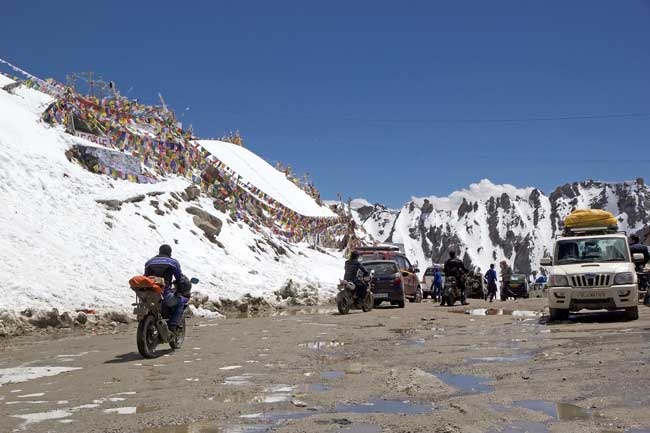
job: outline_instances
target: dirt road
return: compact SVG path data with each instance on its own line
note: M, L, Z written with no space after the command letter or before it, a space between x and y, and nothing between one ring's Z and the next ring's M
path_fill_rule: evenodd
M152 360L142 360L135 349L134 329L114 335L78 336L54 340L25 338L13 340L0 354L0 431L55 432L231 433L296 432L362 433L547 432L650 432L650 374L647 363L650 352L650 309L641 307L641 320L626 323L619 314L583 315L564 323L548 325L538 312L545 308L543 299L490 304L474 300L470 307L443 308L428 302L407 305L405 309L387 308L341 316L328 308L316 314L190 322L184 348ZM491 307L505 310L472 311L477 316L463 310Z

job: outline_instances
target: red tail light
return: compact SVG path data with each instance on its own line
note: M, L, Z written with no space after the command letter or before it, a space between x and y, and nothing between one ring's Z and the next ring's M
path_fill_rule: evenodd
M393 285L393 286L397 287L401 286L402 282L402 281L401 277L398 277L394 280Z

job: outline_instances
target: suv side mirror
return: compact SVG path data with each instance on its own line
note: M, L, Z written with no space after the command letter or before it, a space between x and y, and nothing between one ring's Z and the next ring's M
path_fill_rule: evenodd
M552 266L552 258L548 256L546 256L540 259L540 266Z
M408 277L409 275L409 273L405 271L404 270L401 274L403 275L401 276Z
M645 260L644 254L640 253L634 253L633 256L633 262L636 263L643 263Z

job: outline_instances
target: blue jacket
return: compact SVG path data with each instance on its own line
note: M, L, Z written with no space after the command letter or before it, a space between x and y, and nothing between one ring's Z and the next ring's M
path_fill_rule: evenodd
M496 270L492 269L490 269L486 272L485 276L487 279L488 283L496 283L497 279L497 275Z
M165 291L169 290L171 286L173 277L177 282L181 277L181 267L178 261L170 257L161 255L157 255L146 262L144 272L144 276L154 276L164 278L165 282Z
M434 285L441 285L442 283L442 275L440 271L436 271L434 274L434 279L433 281Z

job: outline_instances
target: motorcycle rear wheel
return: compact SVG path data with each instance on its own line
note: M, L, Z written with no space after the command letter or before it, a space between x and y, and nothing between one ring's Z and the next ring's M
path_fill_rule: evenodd
M184 341L185 335L186 326L185 325L185 316L183 316L180 325L183 327L176 331L176 335L172 338L171 339L169 343L171 348L175 350L177 350L181 348Z
M374 297L372 293L368 291L364 300L364 302L362 306L362 311L364 312L368 312L372 310L374 305Z
M145 358L154 358L156 346L158 345L159 339L159 334L156 325L156 319L152 314L148 314L139 322L136 337L137 345L139 353Z

